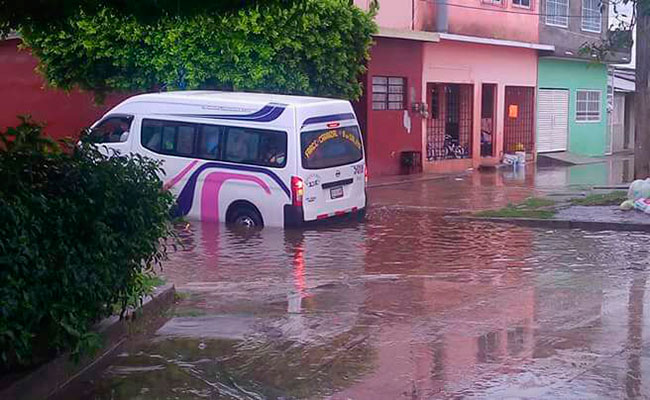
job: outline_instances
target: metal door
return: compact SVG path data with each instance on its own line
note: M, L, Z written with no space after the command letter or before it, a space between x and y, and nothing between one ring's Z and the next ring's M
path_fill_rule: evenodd
M566 151L568 140L568 122L569 90L551 89L539 89L538 116L538 124L537 147L538 152Z

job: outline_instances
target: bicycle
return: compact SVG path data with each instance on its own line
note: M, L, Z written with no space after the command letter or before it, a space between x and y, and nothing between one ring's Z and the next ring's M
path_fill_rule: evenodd
M461 159L466 157L467 152L464 146L460 145L456 139L449 135L445 135L445 139L443 147L443 158L448 159Z

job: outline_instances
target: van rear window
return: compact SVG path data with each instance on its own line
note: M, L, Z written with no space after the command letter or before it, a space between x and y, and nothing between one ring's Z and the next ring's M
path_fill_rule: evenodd
M363 149L361 136L359 130L356 126L351 126L332 129L302 132L301 136L301 144L302 164L304 169L321 169L335 167L353 163L360 161L363 156Z

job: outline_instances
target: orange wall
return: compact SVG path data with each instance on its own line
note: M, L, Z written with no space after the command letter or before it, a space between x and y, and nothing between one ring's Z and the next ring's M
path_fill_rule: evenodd
M75 91L69 93L59 90L47 88L43 78L35 72L37 61L28 51L19 51L17 47L21 43L19 39L0 41L0 110L0 131L19 123L17 115L30 114L35 121L46 123L46 133L53 137L58 138L69 136L76 136L81 130L94 122L110 108L128 95L110 95L103 106L94 105L92 94Z

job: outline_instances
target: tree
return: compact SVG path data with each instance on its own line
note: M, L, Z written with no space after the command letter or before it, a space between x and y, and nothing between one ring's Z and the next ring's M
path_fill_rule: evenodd
M639 179L650 177L650 89L649 85L650 63L650 0L611 0L603 4L612 6L614 16L618 22L612 27L615 34L626 31L630 32L636 27L636 84L635 103L636 107L635 130L635 177ZM591 47L599 47L606 50L617 44L610 42L603 45L590 44Z
M639 179L650 177L650 89L649 85L650 63L650 38L647 37L650 33L650 14L647 9L647 4L644 9L639 12L636 28L637 28L636 56L636 87L635 100L636 104L635 131L635 177ZM644 7L637 6L637 10Z
M131 16L143 21L151 21L166 15L182 15L186 16L204 13L217 13L230 11L258 4L268 4L272 2L286 5L301 1L298 0L182 0L123 0L0 0L0 34L6 34L12 29L18 30L26 24L55 25L75 15L80 11L90 14L96 13L105 7L121 15Z
M364 12L346 0L250 1L236 7L234 1L223 2L220 9L209 8L209 12L200 12L190 7L183 12L173 14L164 7L157 9L158 17L141 17L140 12L129 16L119 7L97 5L98 0L86 0L90 5L81 6L63 20L45 24L35 23L32 19L22 20L20 27L24 43L39 60L39 69L51 86L68 90L77 87L95 92L99 99L111 90L213 89L255 91L339 97L355 99L362 93L359 78L364 72L373 33L376 29L372 13ZM200 4L200 0L194 0L189 4Z

